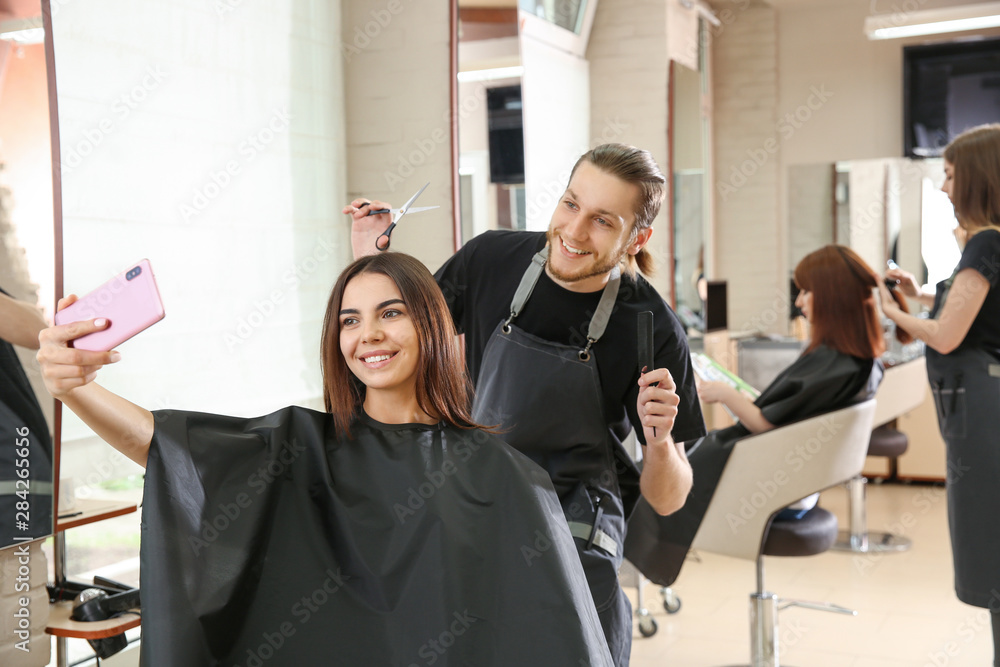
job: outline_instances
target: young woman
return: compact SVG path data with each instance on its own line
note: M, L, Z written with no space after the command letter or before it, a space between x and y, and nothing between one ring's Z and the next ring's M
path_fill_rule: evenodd
M48 389L112 445L146 467L141 556L144 664L160 665L558 665L612 665L610 656L564 514L545 471L470 420L470 392L445 299L427 269L411 256L389 253L361 258L343 271L330 297L321 339L326 414L292 406L254 420L172 410L151 413L92 383L98 368L119 358L117 353L87 352L66 347L68 342L107 324L90 320L43 331L39 356Z
M795 303L810 324L810 341L801 356L769 385L755 401L728 384L720 382L699 382L699 396L705 403L723 403L739 421L729 428L713 431L695 443L688 453L694 473L694 487L684 508L670 517L654 518L639 509L630 524L629 540L626 544L626 557L639 566L635 559L647 560L656 582L668 585L676 577L711 499L734 445L747 436L767 431L779 426L836 410L873 397L884 372L878 357L884 352L885 344L874 291L881 281L877 275L852 249L839 245L828 245L806 256L795 268L794 279L800 291ZM633 526L638 520L647 526L651 521L656 524L664 546L651 547L638 530L633 536ZM669 556L655 563L658 552ZM910 339L902 333L903 343Z
M995 650L995 665L1000 666L1000 529L996 521L1000 506L997 484L1000 472L1000 300L1000 123L976 127L956 137L944 151L945 181L942 188L952 202L965 243L959 263L951 277L937 285L934 295L922 292L913 275L900 269L889 270L886 276L899 282L898 291L932 308L931 319L918 319L900 310L883 294L884 312L900 327L926 342L928 377L937 407L941 433L947 444L947 498L957 597L965 603L991 610Z

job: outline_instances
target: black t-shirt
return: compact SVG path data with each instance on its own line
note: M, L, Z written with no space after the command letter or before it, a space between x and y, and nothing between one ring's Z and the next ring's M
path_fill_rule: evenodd
M955 272L968 268L976 270L989 282L990 288L985 300L959 349L984 349L1000 360L1000 289L997 289L1000 284L1000 231L990 229L974 234L968 241Z
M692 440L705 434L685 332L674 314L654 288L641 275L634 279L623 275L614 311L603 336L591 349L596 360L602 387L606 420L612 433L621 441L633 424L640 442L644 440L636 409L638 392L637 313L644 311L653 311L656 368L668 368L677 386L680 403L672 434L677 442ZM509 315L511 300L533 255L545 246L545 234L538 232L491 231L475 237L441 267L435 276L444 294L459 333L465 333L466 359L471 379L477 380L486 346L497 325ZM524 309L514 322L525 332L552 342L584 347L590 320L603 292L580 293L567 290L557 284L543 271Z

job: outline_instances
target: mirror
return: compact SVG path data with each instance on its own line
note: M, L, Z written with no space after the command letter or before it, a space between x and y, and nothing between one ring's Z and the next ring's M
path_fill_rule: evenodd
M581 154L598 142L591 142L589 64L584 55L596 8L596 2L541 3L528 0L457 0L459 13L458 44L460 179L463 242L488 229L546 231L554 205L567 184L569 169Z
M961 254L955 235L957 224L952 206L940 187L944 177L942 159L881 158L877 159L844 161L833 164L791 165L788 172L789 268L790 272L805 255L827 243L838 243L850 246L879 274L886 270L888 260L913 273L928 291L932 291L937 282L950 276Z
M44 320L51 320L56 277L48 86L41 2L37 0L0 0L0 289L19 303L33 307ZM53 532L53 476L54 402L43 386L34 353L26 341L37 340L38 317L15 320L11 309L0 314L9 324L3 329L12 340L0 339L0 530L0 548L49 535ZM8 301L4 308L16 308Z
M351 55L351 68L380 55L374 45L397 44L364 7L359 18L344 19L343 35L350 40L355 27L378 34L360 55L344 54L336 31L350 3L294 3L262 14L245 4L224 3L196 13L175 2L153 7L145 3L61 3L52 20L59 103L63 216L63 292L83 295L145 258L153 268L166 318L117 347L122 360L99 371L99 384L148 410L183 409L242 416L265 415L291 404L323 410L319 349L323 317L333 282L351 258L349 233L340 212L347 197L345 61ZM88 501L135 503L142 493L141 468L104 443L69 410L63 410L59 477L73 480L77 496ZM84 544L81 528L67 534L68 546L84 572L101 566L112 546ZM101 41L109 25L130 25L117 42ZM380 182L387 167L368 170ZM119 554L138 547L122 543Z
M503 229L525 230L526 222L523 123L521 85L521 61L516 0L457 0L459 10L458 51L459 180L462 229L460 244L487 230Z
M705 331L703 310L707 293L707 281L710 275L706 260L711 258L711 248L706 248L706 241L710 238L709 203L705 199L711 196L711 187L706 181L708 119L704 112L704 94L707 88L707 75L705 67L705 29L702 21L698 45L697 72L675 61L671 61L672 110L673 198L675 275L674 280L676 305L675 310L689 331Z

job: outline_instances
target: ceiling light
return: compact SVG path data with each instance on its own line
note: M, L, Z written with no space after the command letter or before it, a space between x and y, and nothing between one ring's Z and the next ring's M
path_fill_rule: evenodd
M978 4L925 10L903 11L866 17L864 27L865 32L869 39L890 39L1000 27L1000 2L984 2Z

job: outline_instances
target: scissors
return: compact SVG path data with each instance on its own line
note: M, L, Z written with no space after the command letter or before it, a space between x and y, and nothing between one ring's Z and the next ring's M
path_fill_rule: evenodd
M439 206L435 206L411 208L412 204L429 185L429 182L419 189L400 209L379 209L369 210L366 216L384 213L391 213L393 217L390 225L375 241L376 248L380 251L385 251L389 249L391 233L401 218L408 213L414 213L439 208ZM384 237L384 245L381 243Z

